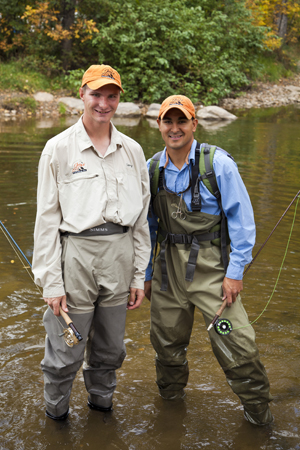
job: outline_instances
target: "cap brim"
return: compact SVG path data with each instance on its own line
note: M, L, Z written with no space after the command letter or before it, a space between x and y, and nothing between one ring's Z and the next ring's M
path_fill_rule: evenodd
M186 117L187 119L191 119L193 117L186 109L181 106L173 105L172 105L168 107L167 108L161 115L160 118L163 119L167 112L172 109L178 109L182 111Z
M86 83L89 88L93 90L99 89L100 88L106 85L111 84L118 86L123 93L124 93L124 91L122 87L116 82L112 80L108 79L96 79L98 80L88 82Z

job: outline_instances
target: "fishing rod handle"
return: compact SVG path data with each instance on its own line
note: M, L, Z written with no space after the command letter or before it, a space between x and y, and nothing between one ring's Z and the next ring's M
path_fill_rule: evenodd
M72 321L68 314L62 310L61 306L59 310L61 316L62 316L67 325L70 325L68 324L72 323Z
M227 300L225 299L222 304L218 311L217 310L216 316L221 316L221 315L226 307L227 305Z
M219 317L220 317L227 305L227 300L225 299L222 304L221 306L214 317L207 329L208 332L214 325L217 321Z
M75 335L78 340L80 341L83 339L81 335L77 329L76 328L68 314L62 310L61 306L60 309L60 314L63 318L68 326L71 328Z

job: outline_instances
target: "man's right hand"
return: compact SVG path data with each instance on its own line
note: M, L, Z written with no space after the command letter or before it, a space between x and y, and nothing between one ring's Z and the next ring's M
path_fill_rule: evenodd
M151 290L152 280L148 280L150 281L145 281L144 284L144 288L145 296L150 302L151 298Z
M60 307L61 307L63 311L67 313L68 311L66 299L66 295L63 296L54 298L44 298L44 300L49 306L53 311L54 315L59 316L60 316L60 311L59 313Z

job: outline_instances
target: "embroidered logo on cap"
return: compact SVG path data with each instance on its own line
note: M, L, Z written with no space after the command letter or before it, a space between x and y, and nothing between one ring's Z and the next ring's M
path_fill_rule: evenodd
M81 161L77 161L73 163L72 170L72 174L83 173L81 172L85 172L88 170L85 167L85 163Z
M180 98L174 98L174 99L170 104L169 102L169 106L174 105L178 105L183 106L183 104Z
M102 72L104 73L100 76L103 77L109 78L115 80L113 72L114 71L110 69L106 69Z

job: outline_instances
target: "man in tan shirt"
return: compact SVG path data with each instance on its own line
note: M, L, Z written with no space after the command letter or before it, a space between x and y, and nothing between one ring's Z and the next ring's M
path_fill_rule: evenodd
M70 395L73 381L84 359L83 373L86 387L89 394L88 403L90 408L106 412L112 410L112 398L116 385L115 370L120 367L126 355L123 341L125 325L126 311L139 307L144 297L144 277L150 254L150 242L147 218L148 204L150 199L148 173L142 148L135 141L116 130L111 121L119 103L122 87L119 73L108 65L92 65L83 76L80 96L84 103L84 113L77 123L48 141L40 158L38 178L37 213L34 236L33 270L36 283L43 288L43 298L49 306L44 316L44 323L47 334L44 358L41 365L44 373L46 416L60 421L68 416ZM61 337L63 321L59 313L60 307L70 316L83 338L76 347L69 348Z

